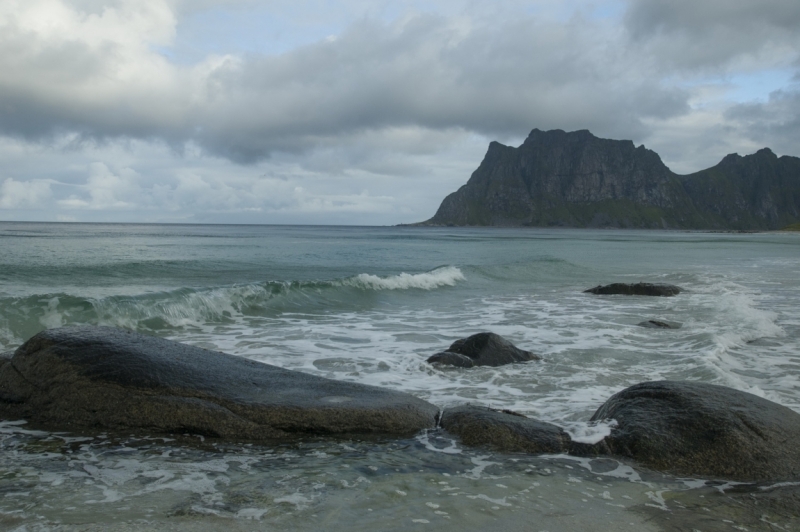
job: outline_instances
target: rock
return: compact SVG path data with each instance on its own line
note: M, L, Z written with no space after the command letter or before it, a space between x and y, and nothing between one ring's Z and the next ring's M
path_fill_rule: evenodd
M682 326L679 324L657 320L646 320L648 321L643 321L637 324L639 326L648 328L667 329L678 329Z
M17 396L11 393L11 390L4 386L0 386L0 411L1 411L3 403L16 404L20 402L20 398ZM10 363L13 353L14 352L5 352L0 354L0 375L2 375L5 366Z
M583 292L601 295L629 295L660 296L666 297L676 295L683 290L679 287L667 284L641 283L615 283L607 285L594 287Z
M473 359L465 355L450 351L445 351L433 355L427 359L427 363L449 365L465 368L470 368L476 365Z
M612 454L631 458L652 469L682 475L719 478L741 481L775 481L800 479L800 414L780 405L748 393L720 386L696 382L657 381L637 384L614 395L593 415L592 420L615 419L618 424L602 442Z
M541 131L535 128L521 146L515 148L491 141L483 160L465 184L445 198L432 218L417 225L431 226L541 226L648 228L652 229L681 228L735 230L779 229L800 222L800 158L787 156L778 157L768 149L744 157L729 155L714 167L684 176L673 173L655 152L628 140L601 139L586 131Z
M538 356L528 351L521 350L497 334L485 332L476 334L466 338L455 341L446 351L435 354L427 359L428 363L447 364L462 367L485 366L496 366L533 360L541 360Z
M472 405L464 405L444 410L440 423L442 428L459 437L464 444L476 446L488 446L504 452L555 453L567 452L571 445L571 437L556 425L528 418L523 415L508 411L503 411Z
M753 345L763 347L779 347L782 345L781 343L768 338L758 338L745 342L749 345Z
M439 408L407 394L360 384L336 381L285 369L226 354L113 328L95 327L72 327L44 331L31 338L16 351L11 361L0 366L0 419L23 419L61 427L92 427L159 432L187 432L238 440L262 440L297 435L332 435L343 434L410 435L422 429L435 426Z

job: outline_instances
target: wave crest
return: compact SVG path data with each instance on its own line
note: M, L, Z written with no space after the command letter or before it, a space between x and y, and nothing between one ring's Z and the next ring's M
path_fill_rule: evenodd
M251 317L271 317L282 313L336 308L353 310L372 307L374 300L367 292L378 290L433 289L453 285L466 279L457 267L448 266L418 274L401 274L385 277L367 274L327 281L276 281L204 288L180 288L165 292L142 294L134 296L111 296L100 298L89 298L63 293L37 294L24 297L0 297L0 351L19 345L21 341L46 328L84 324L117 326L142 331L160 331L186 327L201 328L208 325L229 324Z
M467 280L460 269L452 266L447 266L428 272L417 274L402 273L394 276L384 277L363 273L342 282L343 285L374 290L392 290L417 289L430 290L445 286L454 286L457 282Z

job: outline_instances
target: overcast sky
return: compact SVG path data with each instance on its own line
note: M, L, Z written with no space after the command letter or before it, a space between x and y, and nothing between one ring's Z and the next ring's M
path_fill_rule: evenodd
M656 151L673 171L686 174L715 164L728 153L749 154L767 145L780 155L800 155L800 0L473 1L469 0L1 0L0 5L0 220L354 224L384 225L420 221L431 217L445 195L463 185L481 160L491 139L517 146L532 129L588 129L600 137L632 140Z

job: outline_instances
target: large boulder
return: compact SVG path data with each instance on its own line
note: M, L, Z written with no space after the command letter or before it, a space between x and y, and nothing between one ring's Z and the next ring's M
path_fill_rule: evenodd
M461 367L486 366L499 366L508 364L533 360L540 360L540 357L528 351L521 350L505 339L498 335L490 332L485 332L473 335L467 338L456 340L446 351L435 354L428 358L427 362Z
M4 386L0 386L0 407L1 409L4 402L13 402L14 398L11 394L9 389ZM9 365L14 352L4 352L0 354L0 375L2 375L4 367L8 364Z
M614 395L593 414L592 421L614 419L618 424L602 443L600 449L619 456L629 457L649 468L682 475L712 477L743 481L800 480L800 414L783 406L748 393L725 387L697 382L657 381L637 384Z
M553 453L568 452L572 445L570 436L558 426L536 420L514 412L472 405L464 405L444 410L440 423L442 428L459 437L465 445L488 446L500 451L510 452Z
M583 292L601 295L629 295L658 296L667 297L679 294L682 290L680 287L668 284L650 283L615 283L603 286L599 285Z
M264 440L296 435L374 434L379 435L408 435L435 425L438 407L407 394L355 383L336 381L285 369L234 356L114 328L75 327L48 330L38 334L21 346L10 361L0 364L0 419L24 419L60 427L100 427L106 429L135 429L158 432L191 432L230 439Z

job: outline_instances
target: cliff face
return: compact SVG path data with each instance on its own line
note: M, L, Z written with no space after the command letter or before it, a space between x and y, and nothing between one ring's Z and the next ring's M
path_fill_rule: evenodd
M544 132L534 129L522 145L515 149L492 141L483 161L465 185L445 198L435 216L421 225L560 226L589 227L758 229L780 228L800 219L800 159L793 157L776 157L768 148L750 156L728 155L718 166L687 176L676 175L667 168L656 153L641 146L637 148L632 142L601 139L584 130L568 133L558 130Z

